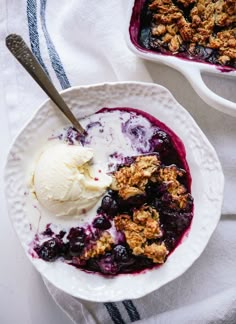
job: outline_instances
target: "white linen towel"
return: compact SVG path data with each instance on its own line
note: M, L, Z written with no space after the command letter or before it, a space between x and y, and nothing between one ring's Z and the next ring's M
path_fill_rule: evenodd
M130 80L156 82L168 87L179 101L188 109L214 146L221 160L226 178L225 195L222 219L208 246L202 255L184 275L153 293L141 299L116 303L92 303L76 299L60 291L47 282L46 286L56 302L75 323L83 323L121 324L139 321L143 323L236 323L236 311L235 298L236 294L235 257L236 244L235 237L235 217L228 214L236 214L236 201L235 197L236 187L236 119L230 117L218 112L204 104L193 91L186 80L177 72L169 68L140 60L128 50L125 41L125 35L127 28L127 12L128 0L70 0L64 1L48 0L13 0L1 3L0 22L0 37L2 44L0 56L4 86L5 101L8 109L9 125L13 137L17 133L38 106L46 97L6 49L3 43L6 35L10 33L17 33L22 35L43 67L59 90L75 85L101 82ZM235 81L208 79L212 87L232 100L236 101L235 88Z

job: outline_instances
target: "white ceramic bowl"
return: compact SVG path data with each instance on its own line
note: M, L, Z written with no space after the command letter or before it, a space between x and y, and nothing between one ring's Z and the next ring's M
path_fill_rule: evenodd
M208 88L202 77L203 73L213 74L217 77L221 77L223 83L225 78L231 78L236 79L236 69L223 68L213 64L204 63L188 60L172 55L164 55L160 53L148 51L142 48L138 43L138 35L140 23L140 13L145 0L133 0L129 2L128 15L129 18L126 38L128 46L132 52L142 58L164 64L176 69L184 75L190 83L196 92L206 103L222 112L226 113L232 116L236 116L236 103L226 99L218 95Z
M59 260L52 263L34 258L29 254L29 245L37 231L30 225L32 219L38 219L40 214L44 217L43 212L40 207L34 208L35 200L29 193L28 183L30 166L35 158L55 129L63 128L67 123L66 119L50 100L45 101L18 135L11 147L7 160L5 171L5 189L10 217L20 241L29 259L40 273L55 286L69 294L87 300L100 302L121 300L141 297L155 290L179 276L190 267L203 251L220 218L223 193L223 185L224 181L221 166L214 150L210 143L189 114L173 97L167 89L158 85L133 82L111 83L80 87L74 87L62 92L63 97L78 118L91 114L104 107L130 107L143 110L151 114L171 128L182 140L185 146L187 159L192 177L192 194L194 198L194 215L191 229L188 235L170 256L165 264L157 268L133 275L132 274L120 275L109 280L98 274L90 274L70 266Z

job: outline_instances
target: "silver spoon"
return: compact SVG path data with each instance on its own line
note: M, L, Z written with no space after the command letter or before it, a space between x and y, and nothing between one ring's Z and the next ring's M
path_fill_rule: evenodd
M16 34L11 34L6 37L6 46L15 57L32 77L47 94L56 105L60 109L73 125L79 133L83 134L85 131L67 105L52 83L25 42L22 37Z

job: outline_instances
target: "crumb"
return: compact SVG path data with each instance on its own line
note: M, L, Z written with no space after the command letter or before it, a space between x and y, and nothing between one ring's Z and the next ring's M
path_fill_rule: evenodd
M138 194L145 194L145 186L147 185L148 181L157 171L160 165L160 161L156 155L149 155L147 156L143 156L137 157L133 163L129 166L122 167L117 171L114 174L112 188L114 190L118 190L119 195L125 200L129 198Z
M91 258L97 257L104 254L106 252L111 250L114 243L113 239L110 234L110 233L106 231L104 232L103 232L99 239L87 249L85 251L79 258L83 260L87 260Z
M159 215L157 211L153 208L149 206L144 206L139 209L134 210L132 216L124 214L116 216L114 219L116 229L124 231L126 241L132 251L133 255L146 255L145 249L148 245L148 239L156 239L161 238L163 234L160 227ZM149 253L151 259L153 259L153 262L158 263L158 258L151 256L151 253ZM166 248L166 254L168 252ZM161 256L159 259L161 260Z
M182 169L179 168L175 165L169 165L171 166L160 167L157 177L158 181L166 185L168 193L171 195L171 203L170 207L173 208L177 208L175 207L182 209L186 208L187 205L191 196L187 191L187 190L184 185L181 184L178 180L179 177L183 177L184 176L186 172Z
M154 243L150 245L146 245L144 249L144 255L149 258L152 259L154 263L164 263L168 254L168 251L166 247L162 242L162 244L158 244Z
M167 44L170 51L174 53L178 51L183 41L190 45L191 43L191 54L195 51L198 45L200 45L206 48L211 48L217 50L219 54L216 59L219 64L224 64L236 59L235 39L236 31L235 27L236 19L236 4L235 0L176 0L176 2L169 0L154 0L149 3L149 8L153 13L151 32L154 37L159 37L161 44ZM184 13L181 9L181 6L190 10L189 19L187 20ZM220 28L220 31L215 31Z

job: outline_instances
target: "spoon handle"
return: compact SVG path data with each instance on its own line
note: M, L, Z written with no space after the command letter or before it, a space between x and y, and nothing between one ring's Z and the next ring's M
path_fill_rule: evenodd
M70 121L80 134L85 132L79 122L75 117L71 111L46 74L21 36L15 34L11 34L6 37L6 46L15 57L39 85L47 94L51 99L64 114Z

